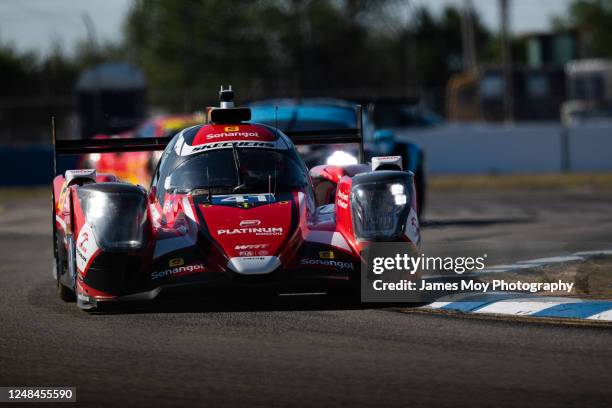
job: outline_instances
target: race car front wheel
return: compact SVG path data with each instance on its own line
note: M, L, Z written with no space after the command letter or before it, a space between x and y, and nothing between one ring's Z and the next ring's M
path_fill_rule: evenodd
M71 303L76 301L76 297L74 291L68 288L62 284L58 282L58 292L60 299L64 301L65 302L71 302Z
M420 219L423 213L425 205L426 185L426 179L424 167L422 163L421 163L416 171L415 176L415 185L417 197L417 215Z
M62 276L68 274L68 262L70 258L74 263L74 258L68 256L67 252L64 248L63 244L60 240L60 237L56 234L55 266L56 272L56 282L59 298L65 302L75 302L76 298L74 290L64 285L61 281ZM69 251L74 249L69 245Z

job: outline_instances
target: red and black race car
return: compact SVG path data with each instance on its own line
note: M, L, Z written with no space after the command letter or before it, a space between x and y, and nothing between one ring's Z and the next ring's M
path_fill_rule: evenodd
M61 299L76 300L79 308L92 310L113 302L154 298L162 291L187 286L202 285L209 288L263 288L291 292L348 288L359 280L362 250L372 241L405 242L408 250L416 250L420 240L412 173L401 171L401 157L373 158L373 163L344 166L322 165L308 170L296 151L295 144L361 142L360 123L353 130L303 132L286 135L274 127L249 122L250 109L233 107L233 92L221 90L221 107L210 109L208 124L187 127L172 138L104 139L55 142L55 154L84 154L123 151L164 150L149 189L123 182L111 174L97 174L95 170L69 170L53 179L54 272Z

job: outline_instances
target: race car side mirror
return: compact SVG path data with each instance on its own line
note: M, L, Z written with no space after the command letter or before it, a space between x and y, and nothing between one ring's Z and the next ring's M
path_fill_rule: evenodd
M152 186L149 193L148 198L148 200L150 204L154 203L156 198L157 192L157 188L154 186Z

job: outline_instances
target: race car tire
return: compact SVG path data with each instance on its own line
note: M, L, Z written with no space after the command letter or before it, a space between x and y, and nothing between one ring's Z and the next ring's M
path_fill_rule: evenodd
M411 155L406 145L398 144L394 152L395 155L402 156L402 164L404 169L414 169L414 180L417 197L417 216L420 218L423 213L426 202L426 189L425 156L422 152L418 152L418 156L416 159L416 164L410 162Z
M61 300L68 303L72 303L76 301L76 297L74 291L68 288L62 284L58 282L58 293Z
M426 184L425 173L422 162L419 166L416 171L414 179L417 198L417 215L420 219L423 213L425 204L426 188Z
M74 290L68 287L61 283L60 278L62 273L67 267L67 259L62 259L58 249L55 260L57 271L57 277L56 282L57 286L58 294L61 300L72 303L76 301L76 296ZM56 248L60 248L61 243L59 236L56 235ZM74 250L74 248L69 248L69 250ZM68 273L67 269L65 273Z

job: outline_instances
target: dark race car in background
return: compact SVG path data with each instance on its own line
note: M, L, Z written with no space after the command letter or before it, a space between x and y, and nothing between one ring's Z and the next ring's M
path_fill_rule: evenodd
M327 98L305 98L303 99L277 99L263 100L250 103L253 121L274 126L285 132L297 132L318 129L352 129L355 125L357 112L355 103L346 100ZM366 161L376 156L401 156L403 169L414 172L417 192L417 204L419 216L422 212L425 204L426 186L425 154L418 144L409 141L398 140L393 129L376 127L374 120L374 105L368 105L362 111L362 126L365 155ZM358 163L358 146L345 144L338 145L328 144L326 145L300 147L299 151L308 167L324 164L337 165L349 165Z

